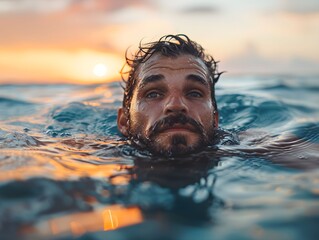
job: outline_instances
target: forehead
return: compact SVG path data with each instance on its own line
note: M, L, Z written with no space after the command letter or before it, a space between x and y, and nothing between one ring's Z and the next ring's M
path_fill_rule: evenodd
M141 64L137 72L137 77L139 81L151 75L158 74L176 74L180 73L191 74L198 74L203 78L209 80L209 75L207 67L201 59L188 54L184 54L179 56L173 57L167 57L159 54L155 54L150 58L146 62Z

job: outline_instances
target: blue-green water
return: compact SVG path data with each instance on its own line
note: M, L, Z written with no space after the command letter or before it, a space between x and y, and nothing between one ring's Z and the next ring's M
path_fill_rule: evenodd
M121 106L122 90L119 83L84 86L72 85L0 85L0 239L176 239L184 240L202 239L316 239L319 233L319 77L269 76L251 76L227 77L221 79L217 87L217 99L220 115L220 127L237 135L241 141L239 145L219 145L183 159L160 159L145 152L139 152L127 144L117 131L116 122L117 108Z

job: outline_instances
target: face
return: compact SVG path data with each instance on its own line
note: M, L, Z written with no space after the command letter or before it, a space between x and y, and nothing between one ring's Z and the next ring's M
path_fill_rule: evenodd
M119 109L118 120L118 126L120 131L126 136L139 145L143 145L151 151L162 155L173 156L184 155L196 151L209 144L213 137L214 128L218 125L218 115L214 108L211 96L211 90L209 76L207 68L201 60L191 55L183 55L173 58L155 54L138 68L137 75L137 84L134 90L129 110L129 115L125 113L124 109Z

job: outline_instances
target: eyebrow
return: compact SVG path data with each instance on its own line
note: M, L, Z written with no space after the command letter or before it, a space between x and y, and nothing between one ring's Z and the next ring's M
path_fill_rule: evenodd
M156 75L151 75L147 77L146 76L143 80L142 78L139 88L143 88L146 85L150 83L151 83L163 80L164 79L164 75L160 74L154 74Z
M164 75L160 74L154 74L156 75L152 75L148 76L141 80L140 86L138 88L140 89L144 87L148 84L156 82L161 81L165 78ZM186 80L195 82L199 83L204 86L207 87L209 86L208 82L203 78L201 76L194 74L190 74L186 76Z
M209 85L207 81L205 79L198 75L194 74L189 74L191 75L187 75L186 79L190 81L193 81L201 84L205 86L206 87L210 86Z

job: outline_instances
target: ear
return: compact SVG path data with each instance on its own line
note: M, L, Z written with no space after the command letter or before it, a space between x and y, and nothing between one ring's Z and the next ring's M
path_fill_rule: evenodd
M214 111L214 117L213 115L214 119L214 127L217 128L218 128L219 120L219 115L218 111Z
M119 108L118 111L117 121L117 125L119 130L124 136L128 136L128 119L123 108Z

